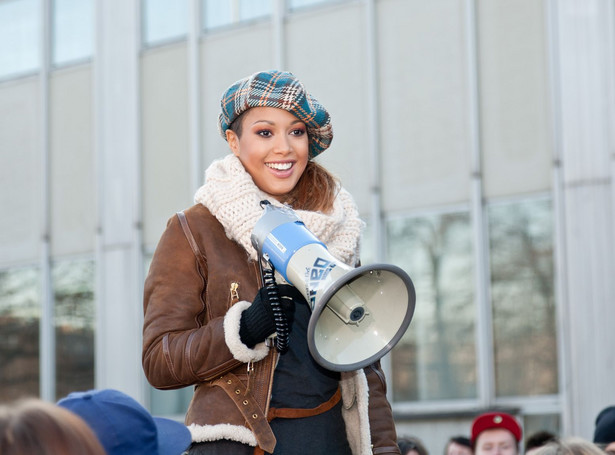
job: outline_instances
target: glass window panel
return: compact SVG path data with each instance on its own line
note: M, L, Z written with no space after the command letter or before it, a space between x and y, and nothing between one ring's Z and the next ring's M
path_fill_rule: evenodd
M144 20L143 29L144 43L150 45L176 38L181 38L186 36L188 32L188 0L144 0L143 8Z
M204 29L211 29L236 23L269 16L272 14L272 4L271 0L235 0L231 1L223 0L204 0L202 10Z
M271 0L239 0L239 20L249 20L268 16L272 14Z
M91 57L93 50L93 0L54 0L53 5L52 25L53 41L53 64L58 65Z
M203 4L203 22L205 29L209 29L231 24L233 21L233 13L232 2L224 0L205 0Z
M41 314L40 281L40 274L38 268L21 268L0 271L0 331L1 335L0 350L0 402L5 402L23 396L39 396L39 323Z
M391 220L387 224L388 259L403 268L411 277L416 288L417 302L413 320L408 330L400 342L392 351L392 372L393 396L395 401L460 399L477 397L476 383L477 379L474 327L475 315L473 280L473 262L469 213L449 213L438 215Z
M40 60L40 3L36 0L0 0L0 77L32 71L36 70L39 66Z
M159 390L152 387L150 389L150 411L153 415L170 417L169 418L183 419L186 413L194 392L193 386L175 390Z
M494 205L488 207L490 245L491 293L493 308L493 321L496 391L497 396L510 396L552 394L558 393L558 372L555 317L553 243L553 226L551 202L548 198L527 201Z
M80 261L62 261L53 265L52 274L54 293L56 349L56 394L58 398L63 397L76 390L88 390L94 388L94 343L95 321L94 282L94 262L90 260Z
M307 6L324 3L332 1L330 0L287 0L287 4L289 9L295 9Z

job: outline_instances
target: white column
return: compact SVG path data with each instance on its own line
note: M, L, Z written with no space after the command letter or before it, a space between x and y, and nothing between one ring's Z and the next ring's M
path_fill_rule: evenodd
M143 270L141 244L141 201L139 94L140 0L98 0L96 12L96 53L93 61L94 71L96 181L98 225L96 260L97 278L96 388L117 388L139 400L144 401L144 383L141 365L142 295Z
M40 70L39 74L40 90L40 111L41 133L40 137L41 165L41 190L42 221L41 236L41 254L40 258L41 278L41 309L39 346L40 358L40 382L39 391L41 398L50 401L56 401L56 360L55 355L56 347L54 313L54 301L51 275L50 220L51 209L50 192L50 157L49 102L50 94L49 85L51 44L51 1L43 0L40 3L41 9Z
M613 99L615 76L613 68L614 16L612 0L559 0L548 3L549 18L551 26L550 52L555 56L552 71L554 95L555 166L558 170L556 182L558 219L562 225L559 230L562 250L558 256L558 269L561 273L559 291L562 295L559 301L563 333L560 339L564 347L561 351L565 368L561 385L564 405L563 433L592 439L595 416L605 406L615 403L615 390L612 385L615 374L615 332L612 325L615 320L615 205L613 179L614 126Z
M481 118L479 92L480 88L478 61L477 10L476 0L466 0L464 10L465 16L467 67L468 114L467 119L470 132L470 139L471 187L470 191L474 262L476 267L474 280L476 292L476 350L478 374L478 401L480 406L486 408L493 405L495 400L494 351L492 312L490 293L490 282L488 240L483 190L483 173L481 157Z
M190 150L191 180L191 188L193 195L203 183L203 179L204 173L202 155L202 138L201 134L202 116L201 101L202 103L201 88L201 51L200 44L201 28L202 4L201 0L189 0L188 37L187 41L188 63L189 111L190 133L189 144Z

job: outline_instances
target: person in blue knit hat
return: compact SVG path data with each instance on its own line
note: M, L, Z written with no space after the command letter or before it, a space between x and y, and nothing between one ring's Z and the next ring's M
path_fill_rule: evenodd
M329 371L310 356L307 333L311 310L301 293L291 285L276 284L263 285L257 252L251 241L251 233L263 213L260 201L267 200L274 206L290 206L336 259L350 266L359 265L359 241L364 224L353 199L336 178L314 160L330 147L333 136L330 114L292 73L276 70L256 72L230 85L221 97L218 129L230 152L208 166L203 186L195 193L195 205L171 217L154 253L144 290L143 367L150 384L159 389L194 387L194 395L184 420L192 435L191 455L234 454L286 454L335 455L399 454L391 408L387 400L385 380L378 361L360 370L345 372ZM288 344L283 348L271 339L279 330L288 335Z
M74 392L57 402L58 406L69 410L83 419L95 433L108 455L180 455L187 449L191 442L190 433L184 424L170 419L151 416L149 412L133 398L123 392L112 389L103 389L80 392Z

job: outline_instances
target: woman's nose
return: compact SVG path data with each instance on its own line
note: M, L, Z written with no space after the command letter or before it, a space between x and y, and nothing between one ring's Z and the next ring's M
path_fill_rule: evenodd
M279 135L276 137L275 150L276 152L283 153L288 153L291 149L291 143L289 139L286 135Z

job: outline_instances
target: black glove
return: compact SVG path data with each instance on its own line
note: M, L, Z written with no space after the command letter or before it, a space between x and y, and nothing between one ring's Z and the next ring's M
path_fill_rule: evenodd
M250 307L243 311L241 316L239 334L242 342L250 348L263 341L276 331L275 318L271 304L269 294L270 290L266 287L262 287L258 292ZM287 320L289 333L294 319L295 303L296 300L304 301L305 300L299 291L294 287L290 285L277 285L279 300L283 315Z

